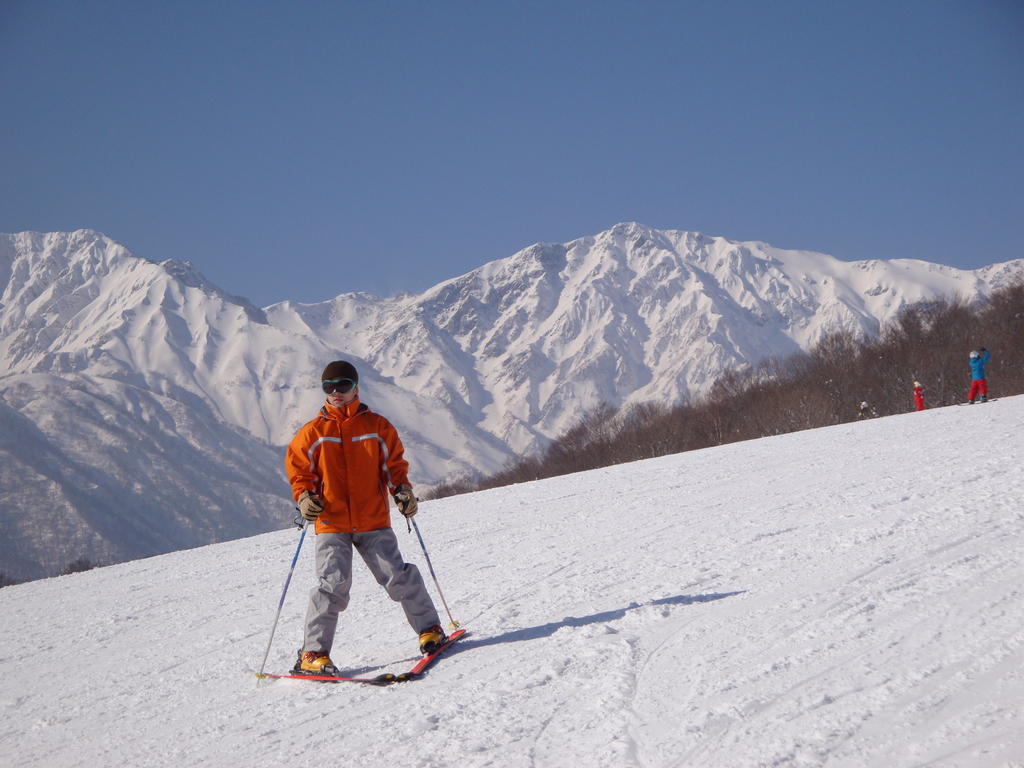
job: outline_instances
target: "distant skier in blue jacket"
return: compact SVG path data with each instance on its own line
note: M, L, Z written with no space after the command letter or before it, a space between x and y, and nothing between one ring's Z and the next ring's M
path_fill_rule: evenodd
M982 347L977 350L972 350L969 357L972 379L969 391L968 401L973 404L977 398L981 402L987 401L988 389L985 368L991 358L991 354L986 348Z

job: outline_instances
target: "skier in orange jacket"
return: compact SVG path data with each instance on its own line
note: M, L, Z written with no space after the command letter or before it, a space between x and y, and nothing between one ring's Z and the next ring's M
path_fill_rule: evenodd
M408 463L396 428L386 419L359 401L358 372L348 361L333 361L323 370L321 385L327 400L316 417L301 427L286 450L285 467L301 516L315 525L315 556L318 581L310 596L303 644L294 671L313 674L338 674L330 657L339 615L347 607L352 579L352 550L356 549L377 581L394 601L400 602L412 629L419 634L420 650L425 654L437 649L446 639L436 610L417 567L403 561L390 520L389 495L393 495L401 513L409 519L416 514L418 503L408 479Z

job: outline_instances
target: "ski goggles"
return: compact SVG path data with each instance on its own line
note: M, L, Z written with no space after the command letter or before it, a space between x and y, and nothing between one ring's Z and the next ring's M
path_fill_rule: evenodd
M322 388L325 394L339 393L344 394L349 392L357 386L357 382L348 378L337 378L322 381Z

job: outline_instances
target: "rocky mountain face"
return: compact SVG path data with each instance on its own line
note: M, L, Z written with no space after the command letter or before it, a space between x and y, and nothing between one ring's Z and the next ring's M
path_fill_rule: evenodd
M601 234L562 244L538 244L415 295L385 298L349 293L315 305L286 302L260 308L211 284L186 261L150 262L96 232L0 235L0 569L19 578L51 574L77 556L108 563L269 530L290 520L290 498L281 470L282 447L320 405L319 372L329 359L348 358L360 369L363 400L396 423L405 440L415 482L426 485L458 472L493 472L511 457L540 448L601 400L616 405L653 400L676 402L702 393L724 369L808 349L826 333L841 327L870 336L908 304L955 294L975 300L1024 272L1024 261L1007 262L971 272L914 260L842 262L820 253L779 250L766 245L623 223Z
M304 305L285 302L266 309L270 323L322 339L337 349L349 349L405 389L427 396L497 438L515 453L533 450L572 425L584 409L602 400L617 405L648 400L678 402L706 390L723 370L810 349L824 334L841 327L871 337L905 305L955 294L977 299L1022 272L1024 262L1011 262L971 272L913 260L842 262L821 253L779 250L762 243L739 243L690 232L654 230L637 224L621 224L606 232L564 244L539 244L438 285L423 294L385 300L349 293L322 304Z

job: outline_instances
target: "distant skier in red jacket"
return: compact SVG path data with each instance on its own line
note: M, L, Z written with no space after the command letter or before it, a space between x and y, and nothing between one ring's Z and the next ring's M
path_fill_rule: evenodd
M918 381L914 381L914 387L913 391L914 393L915 411L921 411L926 409L923 393L923 385Z

